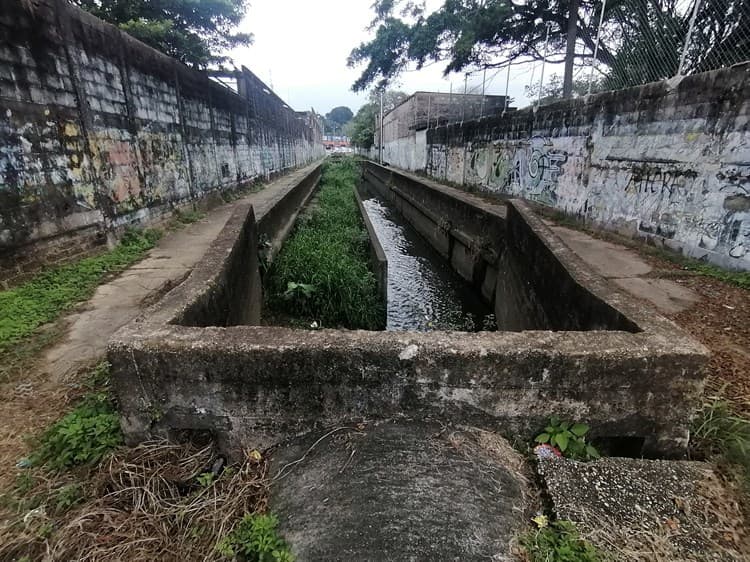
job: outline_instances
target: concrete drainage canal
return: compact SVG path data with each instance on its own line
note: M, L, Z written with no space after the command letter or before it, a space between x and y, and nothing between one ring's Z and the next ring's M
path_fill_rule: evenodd
M279 514L281 529L300 560L510 559L512 542L535 507L524 458L505 441L529 442L553 415L589 423L591 439L606 446L625 442L635 455L679 457L685 454L690 418L702 390L706 350L665 319L641 306L586 267L523 202L490 203L463 192L364 161L348 185L348 203L326 183L319 190L320 166L297 171L277 191L239 207L190 277L112 339L108 353L127 438L132 444L159 436L174 439L210 436L221 452L237 460L249 449L267 450L272 460L271 508ZM324 254L318 234L330 228L336 261ZM364 263L364 275L336 283ZM356 260L338 271L342 250ZM325 206L348 209L338 217ZM329 263L329 276L315 268ZM342 228L330 225L333 219L346 221ZM341 182L327 170L326 181ZM329 296L326 286L342 291Z

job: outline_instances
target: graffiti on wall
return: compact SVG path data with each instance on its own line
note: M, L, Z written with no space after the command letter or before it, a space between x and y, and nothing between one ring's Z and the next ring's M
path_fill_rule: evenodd
M526 140L506 144L490 145L477 149L472 153L469 163L469 175L474 177L474 181L492 190L517 195L553 206L557 201L557 182L567 158L567 153L556 149L550 138L535 136Z
M720 192L723 198L722 208L726 213L722 221L724 227L720 234L719 243L727 248L729 257L737 259L750 255L750 165L724 167L717 175L717 180L721 183Z
M589 177L589 201L588 214L593 220L605 222L621 219L634 222L637 232L681 241L698 250L714 252L736 259L746 259L750 254L750 165L721 165L718 171L698 174L693 163L673 163L665 164L632 160L605 161L594 167Z

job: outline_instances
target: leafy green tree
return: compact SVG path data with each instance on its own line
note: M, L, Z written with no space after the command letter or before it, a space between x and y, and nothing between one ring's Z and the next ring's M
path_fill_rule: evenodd
M354 115L351 109L345 106L340 106L332 109L325 117L330 121L338 124L343 125L350 121Z
M375 17L370 27L375 31L374 37L353 49L348 59L349 66L365 66L353 86L356 92L374 84L381 87L391 81L411 63L418 69L433 63L445 63L444 74L472 68L489 68L542 60L547 29L550 33L546 60L551 63L568 62L563 86L569 93L574 90L573 73L574 65L587 65L593 56L602 4L601 0L542 0L531 2L519 2L512 0L444 0L442 6L428 14L423 4L408 0L376 0L373 6ZM750 59L750 1L739 0L609 0L606 4L597 56L605 88L618 88L674 76L678 70L679 60L695 2L702 1L686 61L686 73L699 72ZM575 38L574 46L568 38Z
M340 133L345 125L352 119L354 115L350 108L344 106L340 106L332 109L330 112L326 114L324 119L325 127L327 133Z
M246 12L247 0L71 0L77 5L98 17L117 26L124 31L147 44L191 66L201 68L226 63L229 59L223 54L233 47L247 45L252 42L252 35L235 31Z
M444 0L443 6L431 13L426 13L424 5L402 0L375 0L375 18L370 27L376 31L373 39L362 43L352 51L348 59L349 66L365 65L361 75L353 85L355 92L364 89L378 80L379 87L390 81L406 68L409 63L415 63L418 69L435 62L445 62L444 73L456 72L472 67L492 67L504 65L507 60L542 60L543 47L549 23L551 62L563 62L568 23L568 0L542 0L534 2L514 2L510 0ZM589 26L584 30L579 30L578 36L593 50L595 33ZM592 10L593 0L580 2L582 10ZM604 61L609 54L605 47L598 56ZM577 18L577 23L583 27L588 18Z
M355 146L368 150L371 148L374 142L374 135L379 108L373 104L368 102L361 107L357 113L345 128L345 133L350 139L351 143Z

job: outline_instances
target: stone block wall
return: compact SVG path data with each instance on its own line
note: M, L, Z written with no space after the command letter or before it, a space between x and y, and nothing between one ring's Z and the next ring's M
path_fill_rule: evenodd
M738 66L686 77L679 81L654 83L619 91L613 91L521 110L479 120L429 128L423 146L414 135L385 144L384 159L396 166L426 173L430 176L548 205L602 227L640 237L730 269L750 270L750 63ZM424 146L425 155L416 158L413 151Z
M34 0L31 12L15 0L0 3L0 282L14 283L40 267L88 251L124 226L152 221L176 205L278 173L323 156L322 133L316 115L295 112L246 68L237 74L239 94L160 53L63 0Z

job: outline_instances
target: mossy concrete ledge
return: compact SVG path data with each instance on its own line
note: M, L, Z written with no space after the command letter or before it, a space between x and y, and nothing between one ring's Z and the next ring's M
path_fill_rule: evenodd
M335 330L303 330L259 325L261 286L258 273L258 233L264 234L276 248L318 181L319 169L313 166L286 177L265 190L253 209L249 204L240 205L203 260L186 281L114 336L107 350L127 441L133 443L155 437L177 438L210 434L227 454L237 457L243 449L267 447L311 430L355 421L405 417L441 419L528 438L553 414L590 423L593 437L641 439L644 453L679 457L685 453L691 415L700 400L708 351L674 325L596 275L520 201L509 201L506 208L457 194L461 206L475 205L474 213L491 212L495 224L504 215L505 228L495 266L500 287L507 271L520 278L529 295L523 298L545 329L472 333L452 332L378 332ZM420 204L429 205L431 190L439 188L442 213L450 213L451 188L424 181ZM384 178L386 186L409 183L413 191L418 178Z

